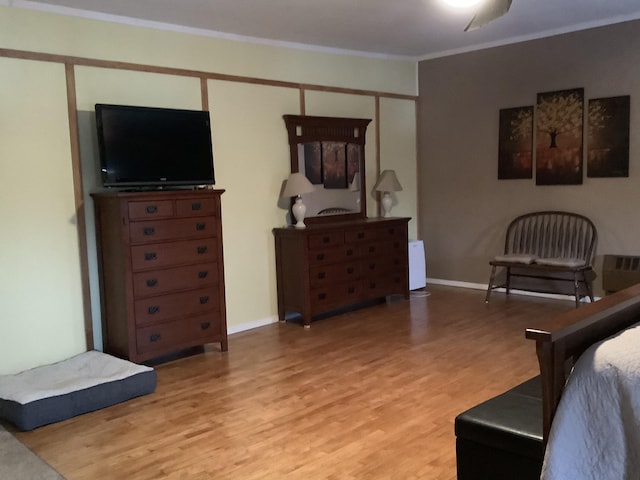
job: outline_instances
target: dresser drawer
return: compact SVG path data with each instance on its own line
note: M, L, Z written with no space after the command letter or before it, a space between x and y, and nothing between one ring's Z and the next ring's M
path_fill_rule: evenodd
M380 255L386 255L388 252L388 248L389 246L387 242L371 242L369 243L365 243L359 246L359 253L361 257L370 257L374 258Z
M218 265L215 261L209 263L157 270L153 270L134 274L133 279L134 295L137 297L162 294L174 291L199 288L218 284Z
M390 225L377 229L377 239L381 241L390 240L394 240L403 242L408 244L408 239L407 230L406 226L396 225Z
M138 354L150 352L164 352L173 351L177 348L185 348L192 345L199 345L215 341L220 341L221 327L221 319L217 312L173 321L136 329L136 343Z
M363 258L377 258L381 256L406 256L407 252L408 244L399 240L383 241L380 241L363 244L359 246L359 255Z
M201 216L214 216L216 211L217 211L215 198L189 198L187 199L180 199L176 200L176 212L178 217Z
M373 276L362 280L362 291L364 298L376 298L393 294L405 294L408 287L408 280L406 273L398 272L393 272L388 274Z
M340 231L332 231L330 232L313 234L309 235L308 240L308 245L311 250L316 250L314 249L343 245L345 240L344 233Z
M400 254L397 255L381 255L364 260L361 263L361 268L362 276L365 277L395 271L401 272L406 270L406 257Z
M343 246L320 249L315 249L309 252L309 265L314 266L325 265L342 262L347 262L359 258L359 253L357 247L353 245L341 245Z
M128 202L128 215L130 220L142 219L163 218L172 217L174 214L173 202L170 200L149 200L147 201L134 201Z
M139 326L159 323L179 317L194 314L202 313L213 309L217 309L219 304L218 299L217 290L213 288L205 288L186 292L164 295L136 300L134 303L135 323Z
M357 302L362 299L362 285L360 279L355 281L343 284L335 284L320 288L311 289L310 294L311 311L317 313L325 311L332 308Z
M130 222L129 227L130 243L149 243L167 240L173 240L193 237L198 238L215 236L216 232L215 223L213 219L209 218L197 218L190 218L163 220Z
M152 244L136 246L131 247L131 259L132 269L135 271L173 266L177 266L183 264L211 262L217 260L217 253L218 247L216 238L205 238L198 240L194 240L182 241L170 243Z
M310 269L310 287L316 287L341 283L357 279L360 275L360 267L359 263L354 261L355 262L342 263L330 265L314 267Z
M360 229L355 229L349 230L345 232L345 242L350 243L355 243L371 241L377 239L378 229L372 228L362 228Z

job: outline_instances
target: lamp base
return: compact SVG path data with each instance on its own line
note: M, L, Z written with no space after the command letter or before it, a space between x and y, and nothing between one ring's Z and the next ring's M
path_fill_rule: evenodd
M302 202L301 196L298 196L295 201L292 207L292 212L297 222L294 226L296 228L306 228L304 221L305 216L306 212L306 206Z
M392 197L390 192L384 192L381 199L381 203L383 212L383 217L389 217L392 215L390 215L392 204Z

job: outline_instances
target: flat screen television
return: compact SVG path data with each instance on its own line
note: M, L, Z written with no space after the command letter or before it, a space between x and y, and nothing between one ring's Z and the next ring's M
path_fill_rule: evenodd
M187 186L210 185L215 184L212 143L209 112L203 111L103 104L95 104L95 110L100 163L104 187L138 187L157 188L175 186Z

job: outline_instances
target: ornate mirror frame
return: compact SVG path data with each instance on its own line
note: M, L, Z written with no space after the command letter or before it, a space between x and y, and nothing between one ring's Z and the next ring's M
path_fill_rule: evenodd
M303 172L315 187L316 191L302 196L307 209L305 223L311 224L366 218L365 141L367 127L371 119L290 115L284 115L289 141L292 173Z

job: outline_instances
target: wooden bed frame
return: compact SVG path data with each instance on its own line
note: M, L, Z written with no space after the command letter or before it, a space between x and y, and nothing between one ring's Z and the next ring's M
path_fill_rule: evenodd
M546 444L553 419L565 384L572 367L579 357L589 346L614 334L640 321L640 283L600 300L546 321L542 320L538 326L526 329L526 339L536 340L536 351L539 363L542 383L543 415L543 440Z

